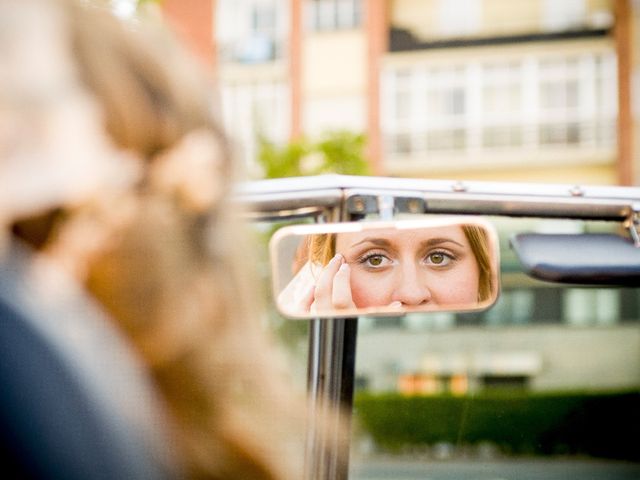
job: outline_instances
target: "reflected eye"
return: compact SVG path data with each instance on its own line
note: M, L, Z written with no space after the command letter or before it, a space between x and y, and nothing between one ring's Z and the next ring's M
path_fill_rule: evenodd
M440 267L449 265L455 258L454 256L448 253L441 251L436 251L427 255L426 259L428 264Z
M372 269L377 269L382 268L388 265L392 262L390 258L383 254L379 253L370 253L364 255L357 260L358 263Z
M367 263L372 266L377 266L375 267L382 265L384 258L382 255L372 255L366 259Z

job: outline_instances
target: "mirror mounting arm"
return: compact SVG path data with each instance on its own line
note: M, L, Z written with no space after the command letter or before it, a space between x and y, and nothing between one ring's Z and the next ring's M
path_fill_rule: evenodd
M385 221L392 221L394 217L394 213L395 207L394 197L390 195L382 195L378 197L378 208L380 220Z
M358 192L357 194L348 195L346 199L346 211L349 216L363 216L369 214L378 213L382 221L393 220L395 214L400 213L407 213L418 214L427 212L427 205L425 199L420 196L400 196L391 194L387 195L382 194L378 195Z

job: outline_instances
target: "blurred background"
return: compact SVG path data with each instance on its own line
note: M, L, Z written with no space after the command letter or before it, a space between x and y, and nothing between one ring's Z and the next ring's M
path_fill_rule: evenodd
M613 184L638 184L640 90L640 6L638 0L357 0L164 0L159 3L163 16L172 23L204 61L214 68L221 88L225 122L256 177L264 174L259 165L261 139L282 146L303 136L315 140L338 130L366 136L366 160L373 174L416 177Z
M115 0L109 4L120 15L131 18L146 15L169 23L216 74L223 120L252 179L330 173L464 180L516 181L580 185L640 185L640 0L165 0L163 2ZM568 468L583 475L607 465L612 469L588 478L639 478L640 448L640 296L636 289L561 288L526 278L507 244L512 232L614 232L619 227L596 222L574 222L574 220L492 219L501 234L502 297L494 308L482 314L438 314L385 319L361 318L356 359L356 417L358 421L354 440L354 478L426 478L401 462L393 469L385 461L410 451L412 459L458 461L457 468L431 478L526 478L525 469L513 477L503 472L493 477L465 476L462 460L471 458L477 461L515 456L626 461L619 472L610 464L570 463ZM288 322L271 315L303 383L306 364L306 322ZM557 472L535 478L574 478L559 466ZM377 458L381 463L375 468L361 459Z

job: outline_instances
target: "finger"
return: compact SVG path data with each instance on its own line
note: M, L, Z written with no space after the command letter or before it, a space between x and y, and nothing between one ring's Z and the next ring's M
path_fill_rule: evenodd
M315 304L318 310L332 310L332 300L333 280L340 266L343 257L339 254L336 254L324 268L321 273L316 284L315 293Z
M339 268L333 279L332 302L333 307L338 309L355 308L355 305L353 301L350 283L350 268L347 263L343 263Z
M309 286L303 295L300 299L299 307L301 311L306 312L304 313L310 312L312 303L314 302L315 285L309 285Z

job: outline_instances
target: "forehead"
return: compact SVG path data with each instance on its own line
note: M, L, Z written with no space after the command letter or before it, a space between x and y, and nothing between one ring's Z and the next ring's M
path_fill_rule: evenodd
M396 248L417 247L427 241L436 239L441 240L446 240L458 243L465 247L469 247L469 243L461 226L457 225L449 226L427 227L426 228L399 230L394 228L365 230L360 232L341 233L337 235L336 242L336 250L342 250L352 248L356 248L361 245L368 245L385 242Z

